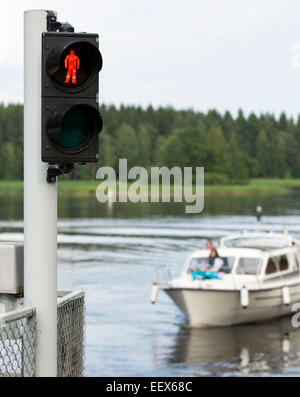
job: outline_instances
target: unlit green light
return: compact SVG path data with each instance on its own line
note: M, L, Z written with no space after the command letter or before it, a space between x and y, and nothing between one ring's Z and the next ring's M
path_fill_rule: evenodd
M60 147L70 150L76 150L85 145L89 140L92 134L92 130L90 120L87 113L78 107L73 107L67 111L63 118L61 125L61 131L55 135L54 140Z

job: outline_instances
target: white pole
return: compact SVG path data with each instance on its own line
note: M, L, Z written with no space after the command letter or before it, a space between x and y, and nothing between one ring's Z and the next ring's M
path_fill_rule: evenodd
M24 291L25 305L36 306L37 325L36 340L36 376L57 376L57 242L57 183L49 184L46 181L47 163L41 163L41 33L47 31L47 10L31 10L25 12L24 17Z

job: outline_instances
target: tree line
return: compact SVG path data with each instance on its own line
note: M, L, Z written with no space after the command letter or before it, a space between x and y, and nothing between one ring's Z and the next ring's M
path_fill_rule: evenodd
M205 184L231 184L246 183L251 178L257 177L296 178L300 177L300 117L296 120L289 118L283 113L277 118L272 114L264 114L256 115L252 113L246 116L241 109L235 118L228 111L223 114L213 109L205 113L192 110L176 110L171 107L154 108L150 106L145 109L135 106L125 106L103 105L100 109L104 122L104 128L100 135L99 146L100 159L98 164L92 164L77 167L71 178L83 180L94 179L98 166L110 166L118 170L118 158L128 158L128 168L136 165L148 168L154 166L205 167ZM23 180L23 104L0 105L0 180Z

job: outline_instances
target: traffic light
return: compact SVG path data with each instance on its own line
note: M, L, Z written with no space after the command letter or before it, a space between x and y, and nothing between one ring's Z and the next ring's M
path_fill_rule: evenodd
M98 135L102 129L103 123L98 108L98 74L102 67L102 57L99 51L99 38L97 34L81 33L75 33L73 28L68 25L66 29L62 28L58 31L50 31L43 33L42 38L42 161L59 167L65 173L69 172L75 164L83 164L98 161Z

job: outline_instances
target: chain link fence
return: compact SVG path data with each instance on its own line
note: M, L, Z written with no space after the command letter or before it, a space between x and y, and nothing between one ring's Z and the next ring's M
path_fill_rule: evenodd
M10 312L0 316L0 377L31 377L35 375L35 349L36 321L34 308L22 308Z
M84 352L85 330L85 314L84 293L82 292L75 291L58 298L59 301L58 306L58 377L78 377L83 376L84 364ZM60 297L63 294L59 293Z
M31 377L35 376L35 354L36 319L35 308L22 308L0 315L0 377ZM58 292L57 329L57 345L58 349L57 366L58 371L57 376L62 377L78 377L83 376L84 364L85 320L85 310L84 293L79 291L73 292Z

